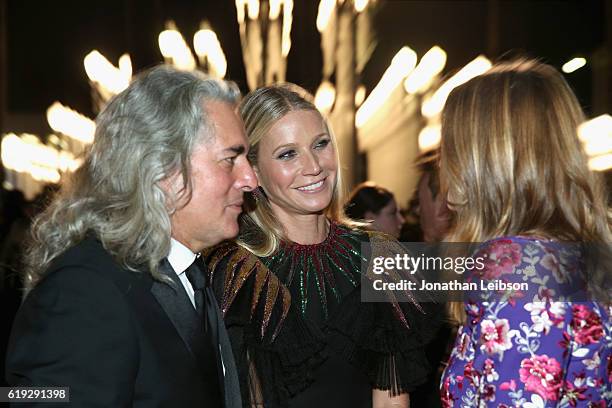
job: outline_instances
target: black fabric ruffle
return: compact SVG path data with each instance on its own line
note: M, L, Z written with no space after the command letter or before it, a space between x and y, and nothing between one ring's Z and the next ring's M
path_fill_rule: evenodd
M374 389L389 390L393 396L410 391L427 380L430 367L423 349L436 334L443 322L440 305L430 304L421 305L423 311L417 309L412 303L398 303L401 311L408 324L408 328L398 317L392 303L362 303L359 287L351 293L345 297L342 304L330 318L324 328L330 348L341 354L352 364L366 374Z
M278 335L272 344L266 344L262 343L255 330L251 331L245 327L245 343L251 360L255 365L258 376L266 380L260 381L262 401L265 408L286 407L290 398L306 388L314 381L313 372L326 357L324 352L325 346L323 335L315 328L311 326L297 314L290 311Z

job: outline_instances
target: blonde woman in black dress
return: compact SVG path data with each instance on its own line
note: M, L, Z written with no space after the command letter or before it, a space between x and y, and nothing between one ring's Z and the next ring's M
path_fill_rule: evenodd
M261 88L246 96L240 107L250 145L249 158L255 170L260 185L244 217L238 243L229 243L208 253L206 258L214 276L215 287L222 301L222 306L241 372L242 387L251 406L402 408L409 407L408 391L426 380L428 368L422 347L432 328L417 303L361 303L361 243L395 241L390 236L362 229L343 214L342 181L335 140L326 120L310 101L306 92L293 84Z

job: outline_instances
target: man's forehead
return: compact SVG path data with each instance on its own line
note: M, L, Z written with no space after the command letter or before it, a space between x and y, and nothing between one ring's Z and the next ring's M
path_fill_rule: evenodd
M244 150L248 149L248 142L246 138L244 126L243 122L237 111L236 105L228 102L214 100L212 101L205 101L203 104L212 134L210 140L216 150L234 150L239 149Z
M222 127L215 129L213 137L213 143L215 150L225 151L229 152L242 153L248 150L249 145L242 126L230 129Z

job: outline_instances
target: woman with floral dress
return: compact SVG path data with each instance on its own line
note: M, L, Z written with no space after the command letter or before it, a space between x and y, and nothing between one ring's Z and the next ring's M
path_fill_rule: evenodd
M466 272L464 281L476 283L476 289L464 293L462 322L450 360L441 381L441 394L444 407L605 407L611 404L612 348L610 294L610 217L605 194L599 179L589 169L576 130L585 119L576 98L560 74L553 67L529 60L501 63L456 89L450 94L442 115L441 174L447 190L449 208L455 213L454 224L447 241L478 243L474 257L483 259L483 267Z

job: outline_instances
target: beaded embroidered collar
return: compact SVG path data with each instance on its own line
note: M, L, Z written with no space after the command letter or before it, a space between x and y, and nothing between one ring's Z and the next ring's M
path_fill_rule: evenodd
M361 243L368 241L368 233L356 231L332 221L328 235L323 242L311 245L305 245L284 241L277 252L272 256L260 259L269 269L274 272L289 290L299 306L300 311L304 317L311 301L319 300L324 320L328 318L330 296L338 303L343 299L339 289L340 284L354 288L360 284L361 254Z

